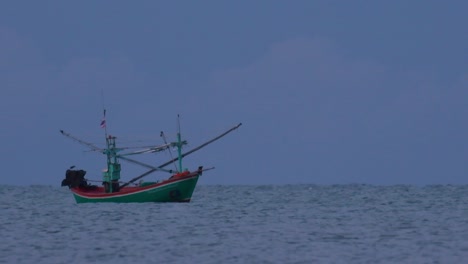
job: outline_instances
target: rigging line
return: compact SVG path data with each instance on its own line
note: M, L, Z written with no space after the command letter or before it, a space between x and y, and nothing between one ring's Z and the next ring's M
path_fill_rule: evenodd
M165 147L163 146L157 146L153 145L151 146L141 146L125 147L119 147L119 149L151 149Z
M120 159L132 163L148 168L170 173L174 173L173 172L172 170L168 170L160 168L157 168L155 167L142 162L138 161L125 157L119 156Z
M163 140L166 145L168 144L164 133L162 130L160 133L160 135L163 139ZM171 159L173 159L171 148L169 147L168 149ZM176 173L178 170L176 165L174 161L173 163L173 164L175 168ZM180 167L180 171L182 170Z
M206 146L221 138L240 127L243 123L239 123L239 124L216 137L208 141L189 151L181 155L182 158L189 155L194 152L197 151ZM121 188L126 186L158 170L152 169L132 179L128 182L122 185ZM163 168L170 164L171 163L177 160L179 158L174 159L160 165L156 168Z

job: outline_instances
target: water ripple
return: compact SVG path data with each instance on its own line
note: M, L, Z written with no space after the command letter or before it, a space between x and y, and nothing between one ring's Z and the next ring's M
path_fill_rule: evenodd
M468 255L468 186L438 185L419 187L402 185L392 186L353 185L309 185L259 186L199 186L195 191L192 204L76 204L67 189L45 186L14 187L10 186L0 186L1 211L0 220L0 234L3 240L0 249L0 263L154 263L158 262L179 263L418 263L462 263Z

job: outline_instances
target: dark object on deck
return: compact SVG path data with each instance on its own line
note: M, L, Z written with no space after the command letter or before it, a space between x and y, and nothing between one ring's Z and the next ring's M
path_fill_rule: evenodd
M108 193L119 192L120 190L119 182L117 181L112 181L111 183L107 182L103 182L102 184L104 187L105 193ZM110 188L111 186L112 188L112 189Z
M84 177L86 173L86 171L82 170L72 170L68 169L66 172L66 178L62 181L61 186L68 186L69 188L78 187L86 187L89 185L88 184Z

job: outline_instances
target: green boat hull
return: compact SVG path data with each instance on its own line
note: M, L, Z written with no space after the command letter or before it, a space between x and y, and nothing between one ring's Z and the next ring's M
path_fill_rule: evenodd
M102 202L123 203L163 202L189 202L191 198L199 177L199 175L194 175L196 176L184 177L177 179L171 179L163 182L140 186L141 187L128 187L122 188L119 192L111 193L105 193L103 187L97 187L92 190L88 190L81 188L72 188L71 190L77 203L98 203Z

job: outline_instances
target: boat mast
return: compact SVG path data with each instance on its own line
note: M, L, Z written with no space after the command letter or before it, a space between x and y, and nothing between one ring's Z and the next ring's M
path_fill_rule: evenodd
M178 113L178 131L177 136L178 144L177 142L178 154L179 168L179 172L181 172L183 171L182 164L182 143L181 138L180 121L180 117Z
M103 172L103 184L106 192L110 193L115 192L119 190L119 186L118 182L120 178L121 165L119 163L117 156L117 152L119 151L116 147L115 136L108 135L107 131L106 118L106 111L104 108L104 117L101 123L101 127L105 129L106 148L103 153L107 155L107 170Z

